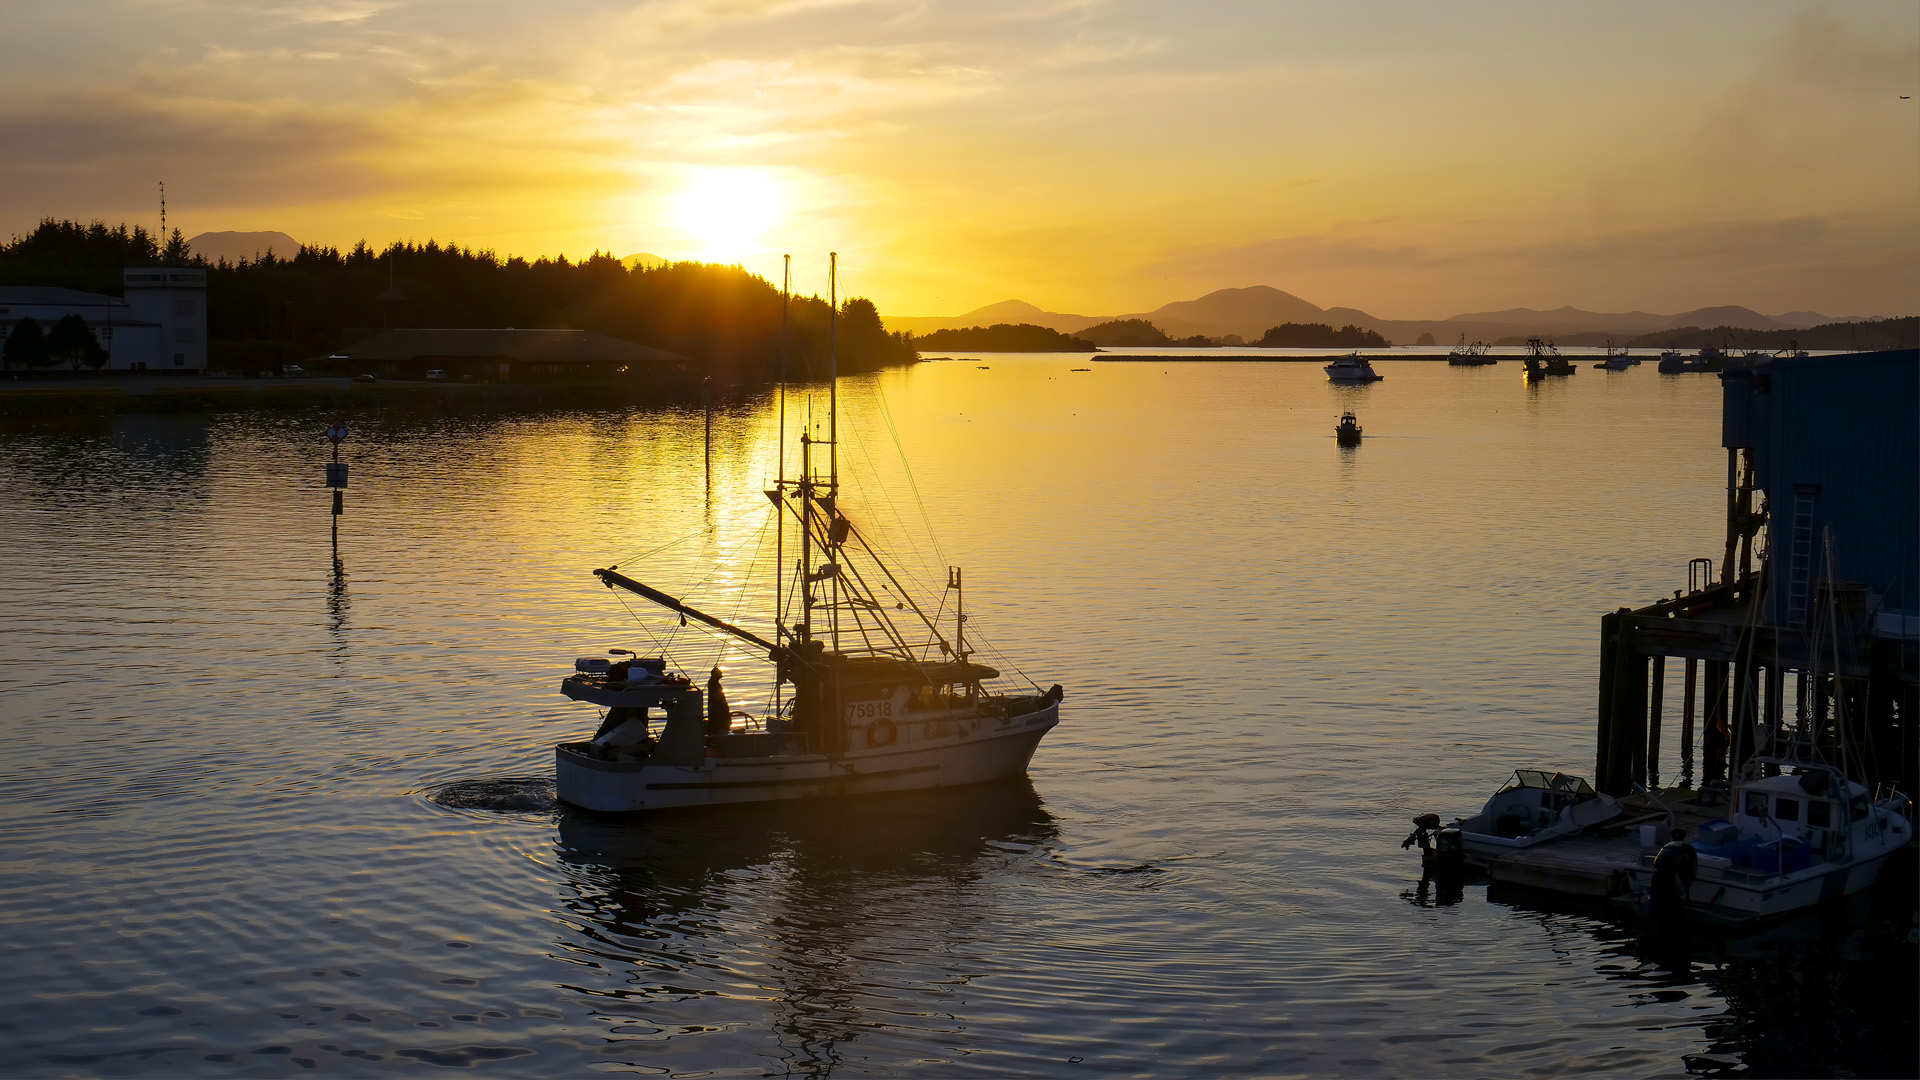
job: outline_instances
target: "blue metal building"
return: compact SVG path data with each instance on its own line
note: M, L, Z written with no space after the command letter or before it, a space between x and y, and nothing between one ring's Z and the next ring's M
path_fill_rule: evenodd
M1751 451L1752 485L1767 493L1767 583L1764 615L1767 623L1784 629L1804 625L1825 570L1825 537L1831 536L1835 580L1861 585L1874 638L1920 638L1920 349L1832 356L1776 358L1723 374L1723 446Z

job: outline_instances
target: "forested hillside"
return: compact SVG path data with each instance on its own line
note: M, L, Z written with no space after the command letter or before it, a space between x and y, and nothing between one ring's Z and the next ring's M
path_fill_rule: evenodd
M193 256L176 229L164 247L144 228L47 220L27 236L0 245L0 284L59 286L119 296L124 266L162 262L207 268L210 359L213 367L264 367L338 349L365 332L389 327L582 328L697 357L714 377L732 382L771 379L777 369L781 337L781 297L776 287L736 266L694 263L628 268L615 258L597 253L582 260L506 257L453 245L398 243L377 251L363 242L348 250L307 246L291 257L209 264ZM915 354L905 337L886 334L872 302L855 297L842 303L838 332L839 368L849 373L912 360ZM789 362L796 377L823 376L827 368L829 305L818 297L795 298L790 309Z

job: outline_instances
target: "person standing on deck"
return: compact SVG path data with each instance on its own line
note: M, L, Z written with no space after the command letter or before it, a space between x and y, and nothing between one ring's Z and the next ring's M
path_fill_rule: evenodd
M724 735L729 732L731 724L731 711L722 687L722 670L716 666L711 670L707 686L707 714L706 733L710 736Z

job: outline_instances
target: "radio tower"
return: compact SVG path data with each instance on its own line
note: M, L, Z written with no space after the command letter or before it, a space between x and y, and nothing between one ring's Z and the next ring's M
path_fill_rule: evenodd
M160 204L159 239L163 248L166 241L166 208L164 182L159 182Z

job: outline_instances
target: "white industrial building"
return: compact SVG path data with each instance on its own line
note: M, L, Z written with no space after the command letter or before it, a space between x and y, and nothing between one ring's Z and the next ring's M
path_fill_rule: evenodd
M64 288L33 286L0 286L0 344L22 318L33 318L46 332L65 315L80 314L108 354L108 369L124 371L204 371L207 365L206 270L171 267L131 267L124 270L125 299Z

